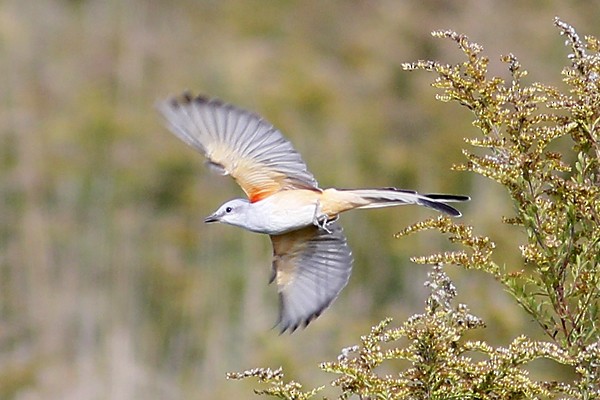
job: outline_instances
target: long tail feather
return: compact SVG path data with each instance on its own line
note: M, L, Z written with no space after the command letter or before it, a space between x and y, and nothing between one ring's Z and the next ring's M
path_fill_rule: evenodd
M366 189L348 190L368 202L367 204L356 207L361 209L387 207L408 204L415 204L424 206L459 218L462 214L455 208L445 203L448 202L461 202L470 200L469 196L446 194L422 194L412 191L393 188L383 188L379 189Z

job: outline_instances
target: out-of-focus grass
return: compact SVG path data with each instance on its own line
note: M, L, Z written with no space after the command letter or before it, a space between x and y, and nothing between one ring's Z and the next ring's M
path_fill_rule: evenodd
M472 194L474 200L464 208L466 220L485 221L497 234L499 248L521 234L498 224L500 214L511 214L506 198L489 184L465 174L449 172L450 164L461 161L461 138L470 134L467 116L435 102L426 77L401 72L400 63L420 58L440 58L428 31L448 27L476 36L491 54L513 51L543 80L544 64L558 63L550 20L557 13L584 31L594 27L600 12L588 3L524 5L516 1L497 3L428 1L336 2L185 2L7 1L0 3L0 372L0 397L24 399L236 398L249 391L241 384L225 383L224 372L254 365L282 366L305 383L320 378L308 376L304 365L317 363L386 315L407 316L424 300L425 292L415 285L425 274L407 258L439 248L442 241L431 235L395 241L391 235L404 225L431 214L427 210L391 209L344 216L342 220L356 259L352 280L335 305L305 331L284 337L269 329L276 319L276 290L268 285L270 250L267 238L227 227L202 225L202 218L227 199L241 194L233 182L208 173L198 155L167 133L153 107L156 100L187 88L216 96L258 112L277 125L291 139L323 186L398 186L421 190ZM485 333L499 344L528 321L491 280L455 271L460 292L479 301L470 304L475 312L500 329ZM549 82L559 83L560 77L548 75Z

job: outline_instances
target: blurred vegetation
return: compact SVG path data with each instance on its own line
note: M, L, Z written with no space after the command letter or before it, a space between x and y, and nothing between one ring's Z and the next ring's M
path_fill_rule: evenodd
M338 361L321 363L322 370L340 375L331 385L340 387L340 400L357 394L361 399L472 399L534 399L551 398L600 399L600 273L600 83L600 41L594 36L580 37L572 26L557 18L554 22L572 52L568 56L570 63L562 72L567 91L539 83L525 84L527 73L513 54L502 57L511 75L510 82L488 73L489 58L482 56L483 47L454 31L434 31L433 36L452 39L468 60L454 65L429 60L403 64L405 69L431 71L438 75L433 86L442 90L438 100L458 103L474 113L474 124L481 132L480 138L465 139L474 149L463 150L469 162L455 168L476 173L495 181L508 191L515 207L516 217L503 219L505 223L524 228L527 234L526 244L519 246L525 267L517 271L493 261L494 243L487 237L475 236L471 226L457 224L445 215L416 223L399 232L397 237L432 229L449 235L449 240L467 248L412 259L417 263L435 265L425 284L431 291L424 314L414 314L399 328L387 328L392 319L384 320L361 339L361 345L343 349ZM457 289L442 268L449 263L469 270L481 270L496 278L542 329L550 341L535 341L521 334L509 346L495 348L484 341L464 340L467 331L484 326L482 320L469 313L466 304L452 305ZM282 370L258 369L229 374L228 378L239 379L255 376L270 387L255 393L286 399L309 399L324 387L307 392L297 382L284 383ZM544 357L559 365L570 366L576 378L572 381L563 377L537 381L530 378L528 364ZM409 367L382 374L378 370L382 364L398 360L408 361ZM572 151L550 151L552 144L562 138L570 138ZM408 344L396 344L403 338Z
M594 2L448 1L301 2L219 1L127 1L3 0L0 9L0 399L238 398L247 396L253 383L227 384L224 372L256 365L282 365L289 377L318 385L322 375L304 367L328 358L386 315L402 320L418 310L428 291L415 283L424 281L426 272L407 261L412 254L427 254L447 247L438 235L425 233L394 241L393 232L432 215L429 210L399 209L349 214L341 219L357 261L348 287L332 307L305 331L282 337L270 329L276 318L276 290L268 285L270 251L268 239L226 227L202 226L202 219L225 200L241 193L232 181L209 174L200 157L169 134L154 111L154 102L187 88L221 98L264 115L291 139L323 187L397 186L426 191L472 194L473 201L463 209L465 222L477 226L483 236L494 233L496 263L527 268L520 255L505 251L528 239L528 231L518 226L497 226L498 216L513 213L509 196L475 174L449 172L450 165L461 162L462 138L474 132L469 115L437 103L427 85L427 76L403 72L402 62L415 59L455 60L456 53L435 45L429 31L449 27L477 38L492 55L512 52L543 82L561 85L557 72L565 57L548 22L558 14L586 33L596 30L600 12ZM478 299L470 308L494 328L469 334L495 345L506 343L519 332L540 340L545 333L487 274L448 271L459 290L457 300ZM488 69L495 75L505 74L502 63L491 60ZM542 372L555 376L572 372L552 366ZM568 148L571 143L558 141L553 151Z

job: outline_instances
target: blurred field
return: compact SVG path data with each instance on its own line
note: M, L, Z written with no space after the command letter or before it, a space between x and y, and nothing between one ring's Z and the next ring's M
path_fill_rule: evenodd
M225 372L258 366L285 367L290 377L314 386L327 383L329 376L317 372L318 362L332 359L383 317L392 316L398 322L423 309L425 269L411 264L408 257L445 248L447 242L433 233L395 241L391 235L407 224L434 215L428 210L404 208L348 214L341 219L357 260L351 282L334 305L306 330L281 337L272 329L277 313L276 289L267 285L271 249L267 238L225 226L203 226L202 219L224 201L241 193L232 181L209 174L202 159L165 130L154 108L155 101L186 89L209 94L261 113L290 137L323 187L396 186L421 190L470 194L475 199L463 208L465 220L498 242L498 260L519 267L513 244L522 237L516 229L499 225L500 215L512 214L506 194L489 182L449 168L462 160L462 138L476 134L465 111L435 101L430 75L402 72L400 63L425 58L456 62L460 56L452 44L430 38L430 30L448 28L467 34L486 48L494 73L506 76L497 55L515 52L533 79L560 85L560 70L568 52L551 19L557 14L583 33L599 34L600 7L589 1L360 1L354 2L166 1L2 0L0 7L0 399L220 399L253 397L249 383L225 381ZM450 269L462 298L490 326L480 334L494 344L503 344L524 331L536 338L541 334L489 277Z

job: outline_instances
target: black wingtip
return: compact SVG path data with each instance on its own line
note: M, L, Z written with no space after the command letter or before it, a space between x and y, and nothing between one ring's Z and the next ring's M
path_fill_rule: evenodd
M193 101L194 97L192 93L189 91L187 90L183 92L181 96L181 99L187 103L189 103Z
M190 90L184 90L180 95L172 96L166 101L170 106L176 108L189 105L193 103L198 104L204 104L213 101L217 102L217 100L213 100L209 97L201 94L199 95L194 95Z
M280 293L280 314L277 321L273 327L273 329L278 328L279 330L279 335L282 335L288 332L292 334L300 328L305 329L311 322L315 320L330 306L333 301L332 300L325 304L325 305L308 316L300 319L292 323L288 323L282 326L283 319L281 314L282 310L282 306L283 300Z
M283 314L283 305L284 301L283 296L280 292L279 297L279 315L277 321L274 325L272 329L279 329L279 336L289 332L290 335L294 333L301 325L304 329L313 318L312 316L307 319L306 320L302 319L292 322L288 320L284 323Z
M272 329L277 329L279 330L279 334L280 336L286 334L286 333L293 334L296 330L302 326L304 329L308 324L308 322L303 323L302 321L294 323L296 324L291 324L281 325L281 319L278 319L278 320L275 324Z
M282 335L286 333L292 334L300 328L304 329L314 320L320 315L320 313L316 313L311 316L305 319L298 321L294 323L281 326L281 321L279 321L275 324L273 328L279 328L279 335Z

